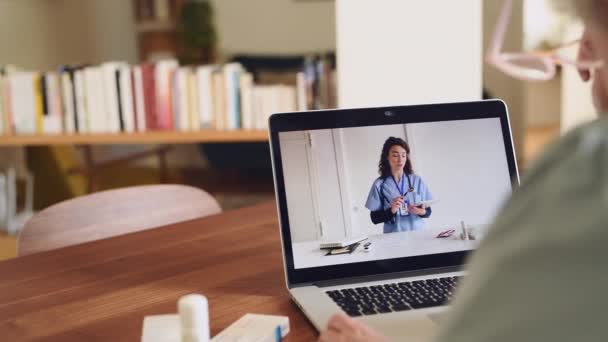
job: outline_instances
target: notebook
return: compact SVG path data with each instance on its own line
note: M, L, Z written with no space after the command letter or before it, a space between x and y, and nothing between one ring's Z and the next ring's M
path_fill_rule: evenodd
M330 241L326 241L320 242L320 249L324 249L341 248L349 246L367 239L367 236L364 236L360 237L354 237L338 240Z

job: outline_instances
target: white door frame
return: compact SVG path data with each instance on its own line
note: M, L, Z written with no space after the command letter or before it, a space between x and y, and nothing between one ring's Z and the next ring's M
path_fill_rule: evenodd
M308 172L309 176L309 181L311 185L312 191L312 197L313 219L317 226L315 229L318 241L322 239L324 234L323 227L321 223L319 212L319 201L318 197L320 193L318 177L318 173L314 157L313 156L313 141L312 136L310 131L306 131L305 134L306 141L305 148L307 159Z

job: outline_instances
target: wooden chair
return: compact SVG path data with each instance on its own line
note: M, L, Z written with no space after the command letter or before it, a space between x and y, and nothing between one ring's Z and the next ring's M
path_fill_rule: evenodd
M194 187L179 185L150 185L123 188L99 192L79 197L56 204L45 209L34 215L25 225L18 238L18 255L21 256L110 237L153 228L178 222L221 213L221 208L215 199L205 191Z

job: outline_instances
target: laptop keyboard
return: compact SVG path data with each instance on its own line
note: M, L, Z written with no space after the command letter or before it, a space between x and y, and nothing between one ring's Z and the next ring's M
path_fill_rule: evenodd
M451 298L455 288L461 277L446 277L440 278L388 284L366 287L359 287L325 292L327 295L350 316L356 316L369 315L433 307L447 304Z

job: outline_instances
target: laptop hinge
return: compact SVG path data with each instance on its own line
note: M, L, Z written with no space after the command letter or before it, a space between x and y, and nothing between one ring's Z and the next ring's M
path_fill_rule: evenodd
M343 285L368 282L390 280L390 279L431 275L435 274L455 272L463 271L463 266L454 266L450 267L436 268L412 271L391 273L376 275L357 277L345 278L322 281L304 285L305 286L314 285L320 287L326 287ZM299 287L304 284L299 284L296 286L291 287Z

